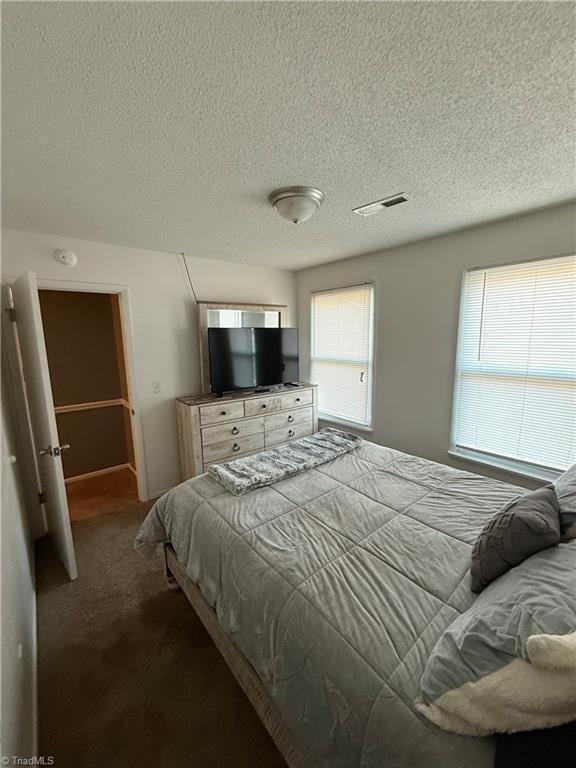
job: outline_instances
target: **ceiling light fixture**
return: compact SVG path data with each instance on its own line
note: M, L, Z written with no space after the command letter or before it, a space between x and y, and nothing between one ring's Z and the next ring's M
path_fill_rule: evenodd
M274 208L282 217L295 224L301 223L310 219L319 208L324 199L324 194L319 190L311 187L299 186L294 187L289 187L276 190L270 194L268 199L270 203Z
M392 207L408 201L407 200L403 193L398 193L388 197L353 209L353 213L363 217L369 216L377 213L383 210L383 209Z

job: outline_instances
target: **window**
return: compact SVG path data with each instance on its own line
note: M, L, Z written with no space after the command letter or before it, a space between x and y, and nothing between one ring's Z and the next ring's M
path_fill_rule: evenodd
M576 256L566 256L507 266L469 271L464 278L459 335L453 418L453 450L457 453L525 473L546 478L565 469L576 461Z
M319 385L319 415L336 420L342 420L369 427L371 420L373 321L374 287L368 284L314 293L312 299L311 381Z

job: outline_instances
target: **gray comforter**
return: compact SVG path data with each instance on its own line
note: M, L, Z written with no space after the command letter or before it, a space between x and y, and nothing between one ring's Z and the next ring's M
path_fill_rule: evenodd
M356 450L319 467L240 497L233 496L208 475L199 476L170 491L155 504L137 536L138 546L171 541L181 564L216 611L220 624L257 671L314 768L491 768L493 759L493 741L460 736L439 730L415 711L414 704L427 657L444 629L473 602L469 571L471 546L483 525L501 505L522 493L523 489L456 470L364 441Z

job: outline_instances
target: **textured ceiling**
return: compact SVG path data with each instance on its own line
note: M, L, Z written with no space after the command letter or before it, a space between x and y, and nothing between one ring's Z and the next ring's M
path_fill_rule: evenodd
M184 250L191 255L296 269L391 246L574 198L575 192L575 74L573 48L576 5L558 2L391 2L361 3L301 2L223 3L10 2L3 4L3 226L166 251ZM326 193L325 205L311 221L296 227L273 213L266 196L276 187L297 184L317 186ZM351 213L351 208L397 192L406 192L409 202L365 220Z

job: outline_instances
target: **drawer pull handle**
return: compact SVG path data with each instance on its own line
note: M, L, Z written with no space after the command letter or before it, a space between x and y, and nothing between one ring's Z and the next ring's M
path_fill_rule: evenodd
M240 449L240 447L236 442L233 446L233 450L234 452L238 452Z
M260 406L264 409L268 408L267 407L267 404L264 403Z
M223 416L227 415L227 412L224 410L220 412L220 415Z
M300 397L297 397L295 401L295 402L299 403L301 399Z
M294 422L294 417L291 415L289 415L288 418L288 422L290 423Z
M294 430L290 429L288 433L289 437L293 437L295 433Z
M235 435L239 434L239 429L235 426L232 430L232 434Z

